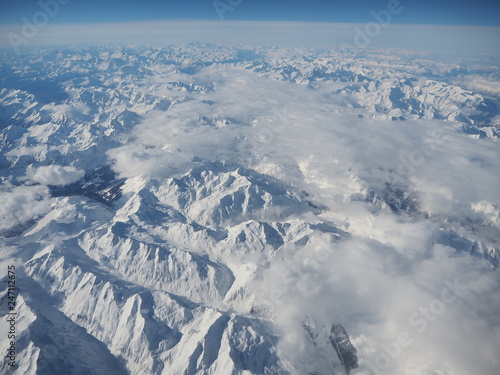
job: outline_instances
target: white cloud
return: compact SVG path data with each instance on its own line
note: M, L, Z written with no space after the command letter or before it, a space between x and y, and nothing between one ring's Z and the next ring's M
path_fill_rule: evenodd
M0 230L3 230L15 227L39 216L49 211L49 200L50 198L48 188L44 186L18 186L0 191L0 200L2 203L0 206Z
M467 75L463 77L457 78L457 82L465 87L470 90L477 92L484 93L488 95L498 96L500 92L500 81L492 77L487 77L475 74L471 75Z
M50 165L46 166L39 167L35 169L28 169L27 173L27 177L33 181L39 183L43 185L50 185L54 186L67 185L76 182L84 176L85 172L69 165L64 167L56 165Z
M280 348L296 365L300 374L320 370L315 368L306 344L306 337L301 324L307 316L314 316L321 326L339 322L345 326L359 353L360 363L359 374L372 375L374 366L383 374L443 374L466 375L476 371L482 374L493 374L500 363L494 352L500 341L500 331L498 305L500 301L500 281L494 271L468 254L457 254L453 248L432 243L437 229L428 224L399 222L384 215L371 215L365 212L374 226L365 228L363 235L335 244L320 239L312 240L305 249L298 250L291 248L282 251L273 261L261 281L256 284L257 301L272 300L276 314L275 320L283 336ZM450 290L449 286L458 283L458 290ZM405 345L398 342L403 334Z

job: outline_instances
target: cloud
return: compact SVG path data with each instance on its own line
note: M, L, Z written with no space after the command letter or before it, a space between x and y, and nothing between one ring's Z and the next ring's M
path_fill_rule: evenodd
M39 167L35 169L28 169L27 173L27 177L33 181L39 183L43 185L49 185L56 186L67 185L76 182L84 176L85 172L69 165L64 167L56 165L50 165L46 166Z
M308 339L301 324L309 317L314 317L318 327L339 323L344 325L358 351L360 362L359 374L434 374L438 373L465 375L475 371L486 374L493 374L500 364L494 352L500 340L499 312L496 307L500 300L500 281L494 271L468 254L457 254L453 248L433 243L438 227L424 223L406 223L384 214L372 215L366 210L365 215L375 225L365 228L363 235L334 244L320 238L313 238L307 246L301 249L285 248L277 255L260 280L254 285L258 303L271 300L276 322L282 336L280 349L296 366L298 373L307 373L321 370L321 358L314 358L314 352L308 351Z
M457 83L462 85L466 88L475 92L485 93L487 95L491 95L497 97L499 96L500 88L500 81L492 77L488 77L475 74L471 74L456 79Z
M48 188L44 186L20 186L16 187L4 187L0 193L0 199L2 203L0 206L0 230L10 229L36 218L50 210L49 202L50 198Z

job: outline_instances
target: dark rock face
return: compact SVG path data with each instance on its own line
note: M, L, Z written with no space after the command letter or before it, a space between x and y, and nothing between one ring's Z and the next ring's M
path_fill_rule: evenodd
M331 330L330 341L332 345L336 351L338 355L340 360L344 366L347 375L349 375L352 370L358 368L358 364L357 351L352 344L348 335L346 331L342 325L338 324L333 324Z
M72 184L61 187L55 186L51 186L51 194L53 197L66 196L73 196L78 195L85 196L105 204L111 204L121 197L121 188L125 181L123 178L117 178L109 166L105 166L92 171L87 171L83 179Z

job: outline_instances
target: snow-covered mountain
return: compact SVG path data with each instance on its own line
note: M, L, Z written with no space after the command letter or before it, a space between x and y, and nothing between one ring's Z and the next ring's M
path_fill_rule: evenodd
M2 373L31 374L316 374L470 374L493 374L500 364L494 352L500 339L498 321L500 242L499 96L476 77L499 82L500 68L486 59L483 63L401 51L375 50L360 52L220 46L193 44L167 47L83 46L32 49L18 54L2 53L0 68L0 148L2 269L16 265L16 369L2 361ZM9 316L8 271L4 272L0 307L2 316ZM456 302L442 297L449 284L455 285ZM7 351L7 324L0 325L1 346ZM450 345L450 337L463 344Z

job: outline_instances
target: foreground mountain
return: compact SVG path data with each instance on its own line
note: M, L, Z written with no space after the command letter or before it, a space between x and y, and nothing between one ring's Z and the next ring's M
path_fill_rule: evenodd
M484 82L498 80L500 68L486 60L480 66L471 58L448 63L443 57L398 53L389 65L387 51L350 52L194 45L162 47L71 47L25 51L20 55L3 54L0 79L0 148L2 267L16 266L16 369L2 361L2 372L24 374L401 374L492 374L499 364L494 352L500 339L498 322L500 214L498 144L499 128L498 95ZM1 316L9 317L9 295L7 282L2 285ZM0 327L1 337L8 337L7 324Z

